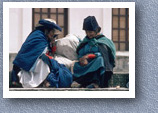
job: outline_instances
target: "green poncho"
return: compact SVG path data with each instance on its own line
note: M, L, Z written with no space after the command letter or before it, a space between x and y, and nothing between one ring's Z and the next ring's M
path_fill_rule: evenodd
M113 57L111 58L115 59L116 53L115 46L113 42L109 39L103 35L98 35L96 38L90 39L87 37L84 38L82 42L81 42L77 48L77 54L79 50L91 40L91 44L93 45L104 44L111 50L110 57Z

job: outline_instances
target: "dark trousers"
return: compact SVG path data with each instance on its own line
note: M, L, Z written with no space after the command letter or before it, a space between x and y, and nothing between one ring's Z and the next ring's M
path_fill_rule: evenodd
M13 64L13 69L11 73L11 82L18 82L19 84L19 77L16 75L20 72L20 68L18 66L14 65Z
M111 78L113 73L110 71L106 71L105 73L101 78L101 82L100 87L104 87L102 88L106 87L109 87L108 83Z
M100 84L100 78L98 74L96 73L98 72L91 72L93 73L89 73L78 78L75 78L74 76L74 81L75 81L82 85L82 87L86 87L88 85L92 83Z
M21 89L22 86L19 82L19 77L17 75L21 69L19 67L15 65L13 65L13 69L9 76L9 87L16 87L16 88L20 87ZM15 82L15 84L12 83Z
M105 72L104 75L100 75L99 72L101 71L97 70L99 71L89 73L80 77L76 78L77 77L74 77L74 81L75 81L82 85L82 87L86 87L88 85L92 83L95 83L99 85L99 87L104 88L104 87L108 87L108 82L111 78L112 74L112 72Z

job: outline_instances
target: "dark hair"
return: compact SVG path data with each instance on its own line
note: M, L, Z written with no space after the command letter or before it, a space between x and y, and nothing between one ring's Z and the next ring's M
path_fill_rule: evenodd
M101 27L98 27L95 32L98 33L101 31Z
M43 32L46 36L49 42L51 41L47 36L52 29L42 26L38 26L40 27L36 27L35 30L39 30Z

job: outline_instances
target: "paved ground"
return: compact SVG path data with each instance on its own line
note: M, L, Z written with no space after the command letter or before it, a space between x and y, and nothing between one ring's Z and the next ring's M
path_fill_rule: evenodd
M129 91L129 89L127 88L119 88L113 87L115 88L9 88L10 91Z

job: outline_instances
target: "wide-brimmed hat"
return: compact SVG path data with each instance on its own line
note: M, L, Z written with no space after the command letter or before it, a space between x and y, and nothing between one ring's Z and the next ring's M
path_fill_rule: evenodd
M83 26L83 30L95 31L99 28L101 27L99 26L95 17L96 16L88 16L88 17L84 19Z
M51 19L42 19L38 21L40 22L35 26L38 27L44 26L45 28L52 29L54 30L54 34L58 35L59 34L60 34L62 30L60 26L57 25L55 20Z

